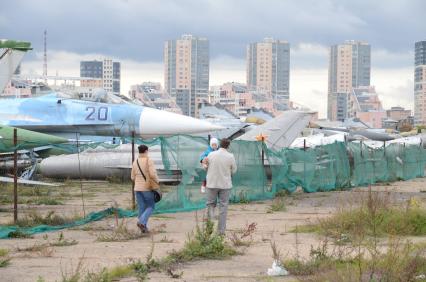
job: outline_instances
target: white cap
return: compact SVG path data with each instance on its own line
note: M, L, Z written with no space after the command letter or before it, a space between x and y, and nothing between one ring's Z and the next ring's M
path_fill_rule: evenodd
M213 144L219 145L219 142L217 138L211 138L210 143L211 148Z

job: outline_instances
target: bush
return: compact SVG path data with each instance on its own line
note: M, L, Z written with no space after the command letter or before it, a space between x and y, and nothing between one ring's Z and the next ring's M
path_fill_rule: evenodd
M323 220L319 220L319 224L312 224L298 227L298 232L318 232L332 237L339 238L344 234L348 234L350 238L361 234L364 236L378 236L391 235L404 236L413 235L417 236L426 235L426 210L418 205L414 200L410 200L405 207L389 200L389 195L376 192L369 190L367 199L361 199L361 205L356 207L351 207L347 209L340 209L332 216Z
M218 259L227 257L237 254L236 250L234 249L225 242L225 237L218 234L214 232L214 226L213 222L208 220L201 228L197 225L195 235L194 237L188 236L188 238L183 249L179 251L174 251L169 255L169 259L175 262L183 262L190 261L203 258L212 259Z

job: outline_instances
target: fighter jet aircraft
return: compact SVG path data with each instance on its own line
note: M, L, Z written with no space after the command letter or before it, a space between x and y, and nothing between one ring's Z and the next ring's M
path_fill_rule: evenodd
M81 135L120 136L131 136L133 132L137 135L145 138L161 136L207 132L224 128L204 121L185 116L141 106L128 102L113 95L108 95L103 89L94 91L90 101L64 95L60 93L54 93L44 96L32 98L1 100L0 105L0 124L61 136L73 136L77 133ZM2 92L5 86L10 79L23 57L26 51L31 50L30 43L7 40L0 40L0 92Z
M108 101L109 94L99 95L106 98L99 101L92 101L70 98L60 93L52 93L47 95L33 98L9 99L2 100L0 104L0 124L17 127L34 131L71 138L75 138L75 134L86 135L111 136L131 136L133 131L138 136L145 138L183 134L207 132L221 129L223 127L190 117L151 108L145 107L130 103L116 96Z

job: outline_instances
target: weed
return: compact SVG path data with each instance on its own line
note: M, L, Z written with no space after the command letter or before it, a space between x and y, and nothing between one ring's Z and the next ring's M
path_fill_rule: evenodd
M134 274L134 272L131 266L130 266L124 265L126 266L117 266L110 269L104 268L100 271L96 273L94 272L88 272L84 278L83 282L107 282L120 280L122 278L128 277Z
M52 198L46 197L40 197L42 198L38 198L35 202L36 205L63 205L64 203L58 200Z
M426 270L425 246L419 248L408 242L403 243L399 240L391 239L390 243L386 251L377 255L373 258L362 255L354 259L352 254L343 258L337 258L321 246L316 249L311 248L310 258L306 261L293 259L285 261L284 264L291 274L298 276L303 276L310 275L303 280L305 281L395 281L416 281Z
M143 237L146 235L144 235L138 231L134 231L129 229L126 224L125 220L123 219L119 225L111 232L107 233L101 233L97 235L97 241L104 242L109 242L126 241L138 239Z
M312 224L305 224L307 225L297 226L293 229L288 232L292 233L296 233L296 232L300 233L304 233L319 232L320 231L320 227L318 225Z
M134 262L131 266L133 270L135 273L135 275L138 280L138 281L142 281L146 280L149 272L149 268L145 264L140 261L136 261L138 262Z
M49 245L51 244L45 243L34 243L34 245L28 247L22 248L18 247L17 250L19 252L27 252L36 253L38 256L43 257L52 257L54 252L54 248Z
M18 230L14 231L13 231L8 234L8 237L11 238L32 238L32 236L28 234L22 232Z
M80 216L68 217L57 215L54 211L50 211L44 216L37 212L38 211L33 210L32 212L28 214L23 218L19 219L16 223L17 226L22 227L30 227L40 225L46 225L55 226L67 224L73 222L78 219L80 219ZM12 226L15 223L11 223Z
M246 204L250 203L250 201L247 196L247 194L242 191L241 190L238 196L238 203L242 204Z
M11 258L9 256L9 251L5 249L0 249L0 268L8 266L10 263Z
M139 281L145 281L147 278L149 273L155 271L159 271L162 266L162 263L158 261L153 258L154 247L155 245L152 237L151 248L145 259L145 263L139 260L134 262L130 264L130 266L134 273L134 275L138 280Z
M185 262L204 258L211 259L219 259L228 257L237 254L236 250L229 246L225 241L224 237L214 232L214 223L208 220L201 226L203 227L197 226L196 228L195 235L193 236L188 235L188 238L185 244L183 249L179 251L174 251L169 254L169 259L174 262Z
M171 267L167 268L166 272L170 277L174 279L178 279L182 278L183 274L183 271L182 271L179 273L177 273L175 268L174 267Z
M61 267L61 272L62 282L79 282L82 276L83 267L84 255L79 259L77 266L74 269L72 265L71 264L71 268L72 268L70 272L68 272L62 268L62 264Z
M282 259L281 251L278 248L275 241L270 241L270 244L272 252L272 256L274 261L280 262Z
M286 190L279 190L279 191L275 193L275 197L286 197L290 195L290 194L291 193Z
M236 233L238 232L232 232L230 236L229 235L229 240L230 240L233 246L238 247L244 246L247 247L251 245L252 243L252 241L250 241L246 240L246 241L241 239L239 234Z
M426 235L426 210L415 203L417 201L410 200L405 207L398 205L394 202L390 201L388 194L386 193L381 194L377 192L372 192L370 188L367 198L362 198L360 206L343 209L339 209L332 217L320 220L318 224L310 224L306 226L299 227L299 232L316 232L337 238L342 234L346 234L349 238L356 236L360 232L368 236L382 236L386 235L401 236L415 235L416 236Z
M253 222L250 224L245 226L247 227L243 230L241 238L243 238L247 237L252 236L252 235L255 231L257 227L257 223Z
M282 211L286 211L286 208L284 199L282 197L278 197L278 198L273 199L272 203L268 210L267 209L267 213L270 213Z
M328 238L323 239L317 248L311 247L309 259L304 260L297 257L284 261L284 265L292 275L305 276L302 280L307 281L415 281L419 275L426 273L426 245L420 245L414 246L408 241L404 243L401 239L395 238L393 234L404 235L418 235L423 234L426 213L415 200L410 199L405 206L400 206L390 200L389 193L372 192L370 187L365 197L351 199L360 201L361 205L354 207L350 206L346 209L340 209L333 217L320 221L318 225L305 226L301 229L318 232L332 237L336 242L332 245L328 245ZM379 236L388 235L388 245L384 248L379 245ZM296 236L300 228L296 227Z
M173 243L174 241L175 240L169 239L168 240L167 236L163 236L163 238L158 242L163 243Z
M237 247L242 246L246 246L246 247L251 245L253 241L252 235L255 231L256 229L257 223L253 222L253 223L246 225L245 228L239 230L235 232L232 232L229 238L229 239L233 245L233 246Z
M175 217L162 214L155 214L151 216L153 217L151 218L166 219L175 219Z
M78 241L74 240L70 240L66 239L65 238L62 232L60 232L60 233L57 240L49 244L50 246L61 247L66 246L70 246L78 244Z
M168 227L167 226L164 222L163 224L161 224L157 226L151 230L151 233L155 234L162 233L166 233L166 230L164 230Z

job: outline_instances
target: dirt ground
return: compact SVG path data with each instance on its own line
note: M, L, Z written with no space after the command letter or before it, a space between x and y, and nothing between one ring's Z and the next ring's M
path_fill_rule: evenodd
M149 237L123 242L97 242L98 235L116 225L116 218L110 218L79 227L56 232L38 234L29 239L14 239L0 240L0 247L10 250L12 259L9 266L0 269L1 281L36 281L40 276L46 281L62 281L62 273L69 273L82 261L84 271L98 271L104 267L110 267L127 264L131 261L139 259L144 260L154 241L154 258L165 257L170 250L182 248L188 234L193 231L196 224L196 217L201 218L203 211L152 216L150 223L151 229L161 230ZM327 192L308 194L299 191L285 198L286 211L267 213L272 201L255 202L247 204L234 204L229 207L227 234L240 229L253 222L258 225L253 235L253 243L241 254L225 260L204 260L184 264L181 268L183 275L181 279L172 279L164 273L149 273L150 281L295 281L295 278L290 276L270 279L265 273L273 262L270 242L274 240L284 257L290 258L297 254L304 257L308 257L311 246L317 246L319 242L318 235L307 233L293 233L289 231L297 225L302 225L330 215L338 206L347 204L359 194L367 191L366 186L348 191ZM82 184L86 195L85 202L86 212L100 210L111 206L130 207L130 185L110 184L106 182L86 182ZM426 178L420 178L409 181L392 183L384 185L373 186L373 190L390 192L397 201L405 201L413 197L423 204L426 204ZM80 183L73 183L66 187L51 189L68 189L72 192L63 197L63 204L54 206L27 204L19 205L23 213L35 208L39 211L55 210L58 214L81 213L82 207L79 195ZM66 240L77 240L78 244L72 246L54 247L48 252L23 252L18 250L32 245L56 240L61 232ZM1 204L0 222L4 224L11 221L10 204ZM136 218L125 219L125 223L131 229L136 231ZM413 242L426 241L426 237L412 237ZM135 278L126 278L121 281L136 281Z

